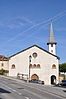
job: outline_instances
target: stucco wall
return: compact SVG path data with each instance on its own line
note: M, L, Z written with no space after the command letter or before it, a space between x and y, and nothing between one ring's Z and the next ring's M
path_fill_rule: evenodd
M42 50L35 46L25 51L15 55L16 56L11 57L9 61L9 76L17 76L17 73L28 74L28 78L29 76L29 58L30 54L32 57L31 62L32 66L34 64L40 64L40 68L31 68L30 71L30 76L34 75L32 74L37 74L39 77L39 79L44 81L46 85L47 84L50 84L51 82L51 75L55 75L57 78L58 81L58 61L57 57L55 57L48 53ZM37 53L37 57L35 59L32 55L35 51ZM56 69L52 69L52 65L55 64L56 65ZM13 63L14 65L15 63L15 69L13 69L11 68Z
M6 70L9 70L9 62L7 61L0 61L0 69L2 69L2 68ZM3 63L3 67L2 65Z

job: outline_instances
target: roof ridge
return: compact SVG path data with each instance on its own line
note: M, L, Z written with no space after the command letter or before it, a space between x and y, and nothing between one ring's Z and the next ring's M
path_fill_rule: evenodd
M44 51L52 55L53 56L59 58L57 59L61 59L59 57L55 55L44 49L35 44L22 50L14 54L9 57L10 58L16 55L29 49L35 46Z

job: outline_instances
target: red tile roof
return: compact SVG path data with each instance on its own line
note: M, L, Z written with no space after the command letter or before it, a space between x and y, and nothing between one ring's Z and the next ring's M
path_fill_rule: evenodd
M7 61L9 59L3 55L0 55L0 61Z

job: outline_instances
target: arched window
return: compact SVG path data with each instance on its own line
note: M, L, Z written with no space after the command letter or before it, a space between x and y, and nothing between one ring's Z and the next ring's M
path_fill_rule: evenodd
M30 63L29 68L32 68L32 64L31 65Z
M52 69L56 69L56 65L54 63L52 66Z
M40 68L40 64L37 64L37 68Z
M39 80L39 76L37 74L33 74L31 77L31 80Z
M34 69L36 66L36 64L34 64L33 67Z
M12 64L12 67L10 68L15 69L15 64Z

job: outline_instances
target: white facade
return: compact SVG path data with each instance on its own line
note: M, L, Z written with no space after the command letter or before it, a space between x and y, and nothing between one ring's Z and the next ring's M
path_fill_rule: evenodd
M49 52L55 55L56 55L56 44L50 43L49 44L48 48L49 46Z
M56 81L58 81L59 75L58 65L59 63L58 57L41 48L35 45L22 51L10 57L9 64L9 76L17 76L18 73L26 75L28 75L28 79L30 75L30 80L32 79L32 75L36 74L38 76L39 80L45 81L44 82L45 84L50 85L51 83L51 77L53 74L56 78ZM34 58L33 53L37 53L37 56L35 57ZM31 54L31 60L30 62L29 57ZM29 69L29 65L31 64L31 66ZM39 63L39 67L37 67L38 65ZM12 67L14 64L14 68ZM54 66L56 67L53 67ZM30 74L29 73L30 71Z

